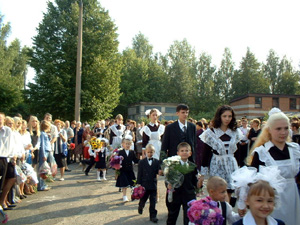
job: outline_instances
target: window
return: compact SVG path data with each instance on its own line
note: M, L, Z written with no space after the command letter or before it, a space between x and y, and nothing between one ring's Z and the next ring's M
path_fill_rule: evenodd
M290 109L296 109L296 98L290 98Z
M176 113L176 107L166 107L165 110L166 113Z
M260 97L255 97L255 108L262 108L262 98Z
M139 114L140 112L140 106L136 106L136 114Z
M276 107L279 108L279 98L275 97L272 99L272 107Z

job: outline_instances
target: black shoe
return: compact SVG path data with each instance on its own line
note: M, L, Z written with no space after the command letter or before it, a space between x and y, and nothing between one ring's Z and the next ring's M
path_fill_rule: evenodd
M154 223L157 223L158 221L158 220L155 216L154 218L150 218L150 221Z
M15 208L11 208L7 207L9 208L3 208L4 211L9 210L13 210Z
M138 208L138 213L142 215L143 213L143 209L139 207Z
M88 176L88 172L85 172L85 175Z
M67 172L71 172L73 170L67 169L64 170Z
M10 204L12 205L8 205L8 207L12 208L17 206L18 205Z

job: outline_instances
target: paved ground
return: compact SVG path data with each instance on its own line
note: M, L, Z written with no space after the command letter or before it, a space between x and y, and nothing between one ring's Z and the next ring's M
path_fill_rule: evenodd
M143 215L139 215L137 212L138 201L129 202L124 204L122 201L122 195L115 186L114 171L110 169L107 176L108 181L96 182L96 173L95 169L90 172L89 176L85 176L78 164L72 164L68 167L73 171L66 173L65 181L56 181L50 184L52 190L45 192L39 192L23 200L15 209L8 212L9 220L8 224L41 224L45 225L62 224L88 224L111 225L121 224L128 225L142 225L153 224L149 219L149 204L146 204ZM160 200L157 205L159 224L166 224L167 210L165 206L165 189L163 181L164 177L160 177L158 184L160 192ZM177 224L182 224L182 213L181 211ZM130 197L129 190L127 196Z

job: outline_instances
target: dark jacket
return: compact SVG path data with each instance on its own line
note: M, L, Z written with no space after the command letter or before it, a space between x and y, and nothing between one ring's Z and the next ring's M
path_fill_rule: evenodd
M163 137L161 150L163 151L167 154L167 158L172 156L177 155L177 148L178 144L182 142L186 142L190 144L191 146L192 151L193 155L191 156L189 160L193 160L195 163L195 156L196 142L197 144L196 137L196 127L193 123L187 122L187 130L186 135L184 141L183 138L183 132L180 128L178 121L175 122L166 126L164 135Z
M138 169L137 184L139 184L145 188L147 190L157 190L157 175L160 169L161 169L159 161L157 159L153 158L153 159L151 167L148 162L148 158L145 158L139 161Z
M124 149L119 151L119 156L123 156L122 164L121 164L122 166L120 170L123 171L133 171L133 166L132 162L137 163L140 161L136 158L134 151L130 150L128 156L127 155Z

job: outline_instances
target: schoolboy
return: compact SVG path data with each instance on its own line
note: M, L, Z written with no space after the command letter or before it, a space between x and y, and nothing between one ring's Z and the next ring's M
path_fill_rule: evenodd
M190 172L184 174L184 179L183 183L179 188L175 188L173 195L173 201L171 202L166 201L167 206L168 208L168 212L167 225L176 225L177 218L180 210L181 206L183 207L183 215L184 225L188 225L189 221L187 214L187 210L188 208L187 203L192 200L196 199L196 195L195 190L201 186L201 181L197 179L197 169L195 164L188 160L192 153L190 145L186 142L183 142L178 145L177 150L177 154L181 157L180 161L181 165L195 168ZM167 188L170 190L173 187L169 183Z
M238 213L233 212L232 210L232 206L227 202L225 202L225 200L227 196L227 182L222 178L217 176L213 176L208 179L207 184L207 190L209 195L212 199L214 201L218 202L219 207L222 211L222 216L224 217L224 221L223 224L226 224L226 220L227 221L229 225L237 221L241 218ZM243 213L241 210L241 214Z
M144 187L146 191L144 195L140 200L139 202L138 213L141 214L143 213L143 209L148 198L150 199L150 205L149 209L150 219L153 223L157 223L158 219L157 218L157 211L155 208L156 204L157 192L157 174L161 174L161 169L159 161L153 157L155 150L154 146L152 144L148 144L145 150L146 154L145 158L139 161L138 167L138 171L137 184L139 184Z

